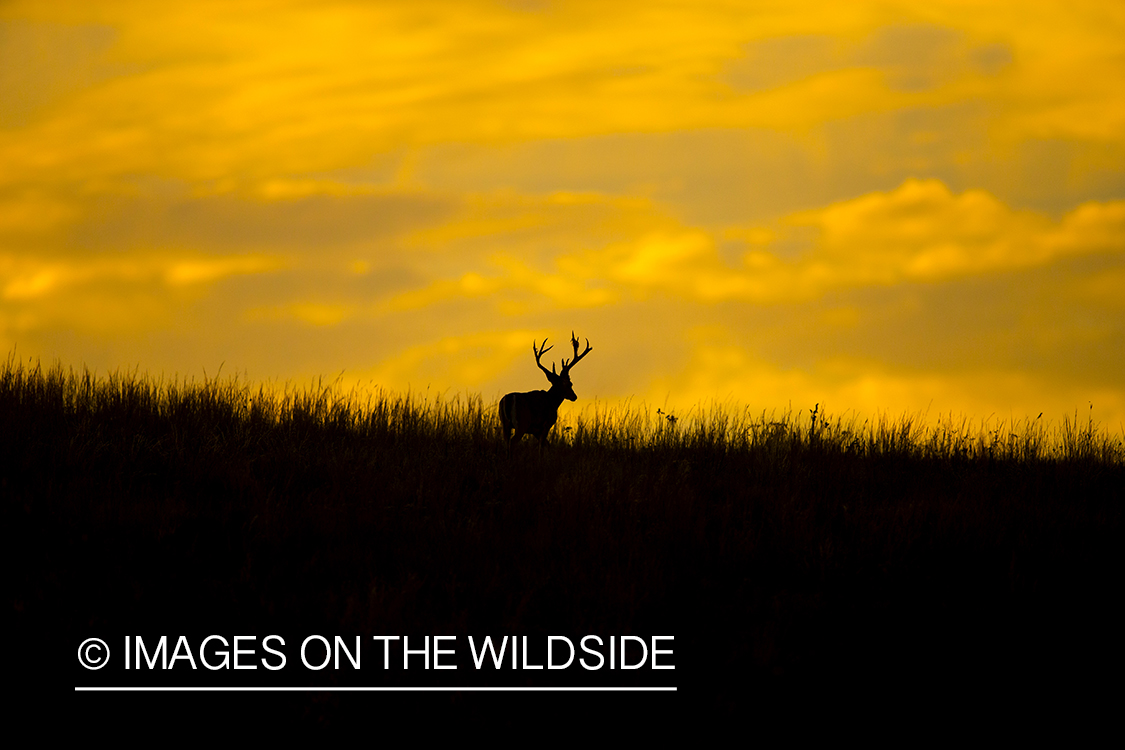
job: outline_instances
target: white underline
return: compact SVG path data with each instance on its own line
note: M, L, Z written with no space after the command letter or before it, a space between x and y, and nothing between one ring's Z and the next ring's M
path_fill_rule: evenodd
M498 687L484 686L434 687L390 686L345 687L337 686L313 687L288 687L268 686L254 687L226 686L196 687L138 686L103 686L101 687L75 687L75 692L324 692L452 692L456 691L473 692L674 692L679 689L673 686L663 687L611 687L601 686L579 687L536 687L506 686Z

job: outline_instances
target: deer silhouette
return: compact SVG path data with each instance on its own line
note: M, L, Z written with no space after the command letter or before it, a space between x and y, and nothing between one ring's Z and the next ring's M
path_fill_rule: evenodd
M572 331L573 358L569 361L562 359L561 372L556 373L554 363L549 371L541 363L541 356L554 347L546 347L547 339L538 347L533 339L533 351L537 365L544 373L551 385L549 390L509 393L499 401L499 414L502 434L507 444L509 457L513 446L526 434L534 435L538 440L540 451L547 445L548 435L557 420L558 410L563 400L576 401L577 396L574 392L569 371L592 350L587 338L585 349L579 354L579 342Z

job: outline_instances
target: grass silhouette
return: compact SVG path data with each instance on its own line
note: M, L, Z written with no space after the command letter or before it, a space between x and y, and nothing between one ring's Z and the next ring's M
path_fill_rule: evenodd
M812 410L768 415L715 404L683 415L598 404L560 416L550 448L541 455L527 441L508 459L493 405L479 398L351 391L328 385L272 389L231 378L168 382L128 372L104 376L10 358L0 373L0 476L9 528L17 633L257 633L522 635L527 634L675 634L678 684L721 710L739 711L765 693L875 679L906 690L953 682L1045 686L1115 675L1109 647L1120 584L1125 445L1090 419L983 424L949 418L929 427L909 418L847 421ZM542 672L517 675L531 685L556 678ZM294 700L307 713L340 705Z

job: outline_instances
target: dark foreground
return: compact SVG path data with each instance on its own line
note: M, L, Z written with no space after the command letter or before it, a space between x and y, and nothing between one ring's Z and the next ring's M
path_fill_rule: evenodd
M673 694L341 694L197 695L75 694L75 706L183 721L181 710L250 714L269 722L415 722L420 731L449 723L485 727L609 719L618 727L708 723L716 715L775 722L778 709L836 705L990 712L1001 696L1033 707L1093 698L1119 678L1124 466L1120 439L1067 423L1056 432L992 437L917 432L906 423L861 429L793 421L654 420L615 414L572 422L559 444L541 456L529 442L509 461L498 439L491 410L476 402L437 403L382 395L362 404L326 389L276 397L233 383L162 386L134 377L99 380L10 363L0 379L0 475L11 565L15 635L27 644L22 666L60 695L81 684L283 684L273 672L192 671L184 661L171 673L87 672L75 666L75 648L93 635L120 649L124 636L187 638L193 647L206 635L283 634L293 663L300 638L312 634L364 639L364 672L333 669L285 677L291 684L675 685ZM674 670L476 672L467 656L466 637L530 636L532 644L557 636L674 635ZM373 672L383 655L371 635L457 635L458 671Z

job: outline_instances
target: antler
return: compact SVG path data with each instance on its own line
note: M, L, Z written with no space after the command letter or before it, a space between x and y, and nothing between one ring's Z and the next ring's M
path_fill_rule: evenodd
M586 338L586 346L584 350L580 355L578 351L579 343L572 330L572 343L574 355L573 359L568 364L566 359L562 359L562 373L566 373L585 356L593 349Z
M550 372L541 364L540 359L543 354L554 347L546 347L547 339L545 338L542 348L537 348L534 339L533 342L533 350L537 364L544 373L548 375L554 375L554 365L552 362L552 368Z

